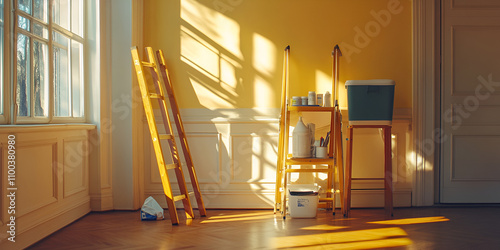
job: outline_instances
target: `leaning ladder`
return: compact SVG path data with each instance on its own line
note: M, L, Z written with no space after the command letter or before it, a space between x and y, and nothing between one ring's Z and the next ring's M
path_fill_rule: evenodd
M177 225L179 222L175 201L182 200L184 208L186 214L186 218L194 218L194 215L187 188L172 127L171 119L169 115L167 101L169 101L170 106L181 144L197 203L199 212L201 216L206 216L206 212L202 198L194 167L176 100L174 96L173 90L165 64L162 50L158 51L155 56L151 47L146 47L146 53L149 60L147 63L140 60L137 47L132 47L131 52L146 115L160 174L165 195L172 224ZM153 110L152 99L156 99L158 102L165 130L165 134L159 134ZM171 170L172 168L175 172L181 195L174 196L172 190L167 170ZM160 140L167 140L168 142L172 164L166 164ZM153 79L154 87L154 91L150 92L143 69L144 67L149 68Z

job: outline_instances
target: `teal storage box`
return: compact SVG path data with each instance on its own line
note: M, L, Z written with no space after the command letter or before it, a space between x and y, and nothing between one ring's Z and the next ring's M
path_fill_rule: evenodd
M345 85L347 89L348 101L348 107L349 125L392 125L395 82L393 80L383 79L378 79L376 80L348 80Z

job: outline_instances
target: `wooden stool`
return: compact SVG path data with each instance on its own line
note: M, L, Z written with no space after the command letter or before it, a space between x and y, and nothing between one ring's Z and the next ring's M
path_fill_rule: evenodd
M384 173L384 178L356 178L356 180L384 180L385 183L384 188L385 206L386 212L392 216L393 214L393 199L392 172L392 162L391 139L391 125L350 125L348 128L348 132L349 136L347 140L346 163L346 177L344 195L344 212L343 210L344 217L350 217L351 199L351 190L352 168L352 156L353 134L353 128L379 128L383 129L384 141L384 154L385 162Z

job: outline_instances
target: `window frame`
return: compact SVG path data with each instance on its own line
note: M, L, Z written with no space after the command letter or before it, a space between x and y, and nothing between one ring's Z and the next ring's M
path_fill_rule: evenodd
M48 79L46 83L48 86L48 109L47 116L40 117L34 116L33 112L35 100L33 80L30 80L30 116L18 116L18 106L16 102L17 80L17 66L11 73L13 90L10 93L13 99L9 106L13 111L12 119L14 124L39 124L62 123L78 123L85 122L87 116L85 100L87 99L86 90L86 35L86 27L87 5L84 0L81 3L83 10L81 19L82 25L81 36L66 29L57 24L53 20L53 1L48 0L47 11L47 23L23 11L18 8L18 0L13 0L13 10L11 20L13 20L12 47L11 52L17 51L17 40L18 34L22 34L26 36L30 37L30 78L33 79L33 44L35 39L48 45ZM71 41L73 40L82 44L80 64L81 95L80 106L83 113L81 117L73 117L73 109L70 110L70 116L65 117L61 116L55 116L55 93L54 70L54 46L59 46L54 41L54 34L55 30L71 40L70 41L68 52L68 61L71 61ZM48 40L31 32L26 31L18 27L19 20L18 15L30 21L30 31L36 22L47 28L48 32ZM12 65L17 65L17 56L13 56L12 61ZM68 89L72 87L71 73L69 73L69 79ZM72 108L72 103L68 106ZM69 27L71 30L71 21Z
M0 58L3 61L0 67L3 66L3 79L0 79L3 81L2 89L2 97L3 113L4 114L0 113L0 124L6 124L10 122L10 115L11 107L10 103L11 97L10 87L11 65L10 61L11 55L11 51L10 47L11 41L9 34L10 34L11 22L9 12L11 0L4 0L3 3L3 51L3 58Z

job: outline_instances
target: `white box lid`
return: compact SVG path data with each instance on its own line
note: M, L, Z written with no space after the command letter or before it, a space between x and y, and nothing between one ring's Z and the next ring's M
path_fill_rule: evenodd
M321 187L316 185L317 184L289 184L288 186L289 192L293 195L317 195Z
M345 84L346 87L350 85L395 85L395 81L390 79L374 79L370 80L347 80Z

